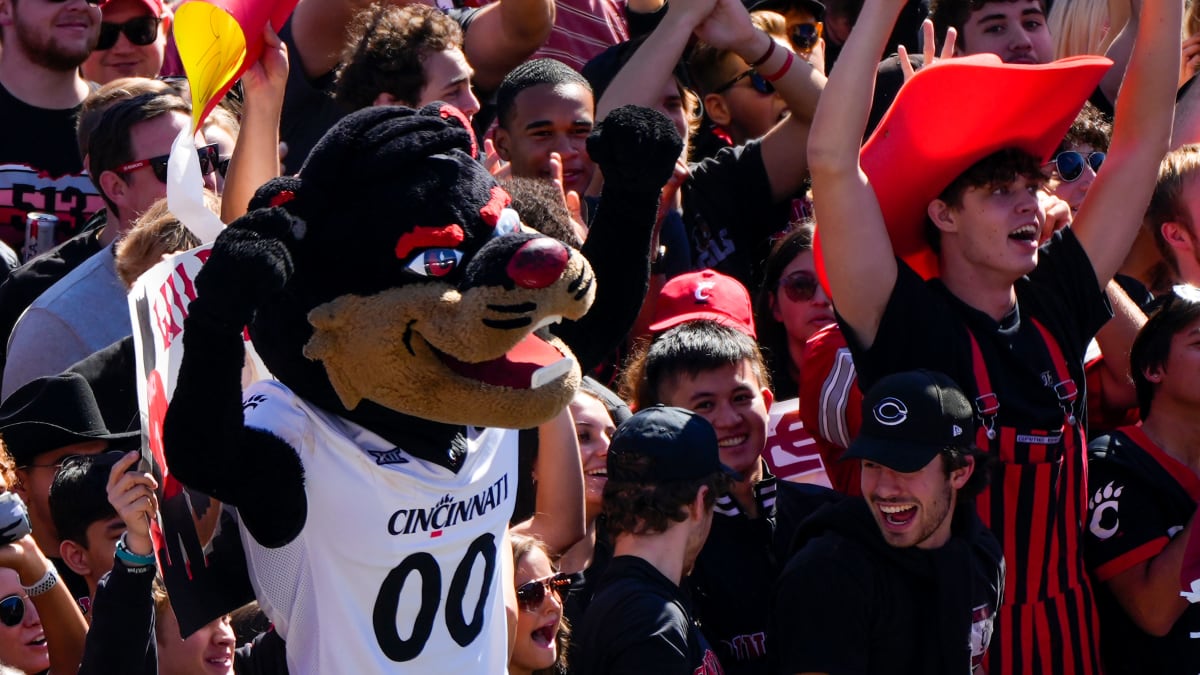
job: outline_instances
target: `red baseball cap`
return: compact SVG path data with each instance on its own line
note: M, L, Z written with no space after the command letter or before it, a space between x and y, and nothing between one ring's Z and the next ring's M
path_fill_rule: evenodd
M163 0L135 0L136 4L143 6L155 17L163 17L165 13L164 8ZM103 10L117 0L101 0L99 7Z
M993 152L1016 147L1046 162L1113 61L1101 56L1078 56L1038 65L1005 64L995 54L979 54L945 60L921 70L901 88L894 102L860 152L860 163L875 192L895 253L926 279L938 276L938 258L925 241L924 226L927 207L958 175ZM819 222L814 250L817 273L828 289L819 237Z
M653 321L649 327L652 332L661 332L687 321L702 319L711 320L736 329L756 339L751 300L747 289L738 280L709 269L677 275L666 283L657 297Z

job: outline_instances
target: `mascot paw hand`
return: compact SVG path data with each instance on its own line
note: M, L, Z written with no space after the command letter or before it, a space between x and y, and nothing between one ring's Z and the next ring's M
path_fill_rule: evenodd
M302 223L279 207L250 212L221 233L215 241L212 253L195 279L198 297L210 314L239 329L251 321L257 308L282 288L292 274L293 265L287 242L296 238L302 229Z
M642 107L627 105L613 110L596 128L586 141L589 155L602 171L606 185L625 190L650 191L657 193L671 177L683 149L683 143L672 122L660 112Z

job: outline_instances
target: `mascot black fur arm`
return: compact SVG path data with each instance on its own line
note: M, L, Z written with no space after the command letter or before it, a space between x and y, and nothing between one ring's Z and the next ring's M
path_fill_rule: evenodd
M258 190L249 212L220 235L196 282L197 293L185 323L185 352L163 432L167 462L180 481L237 507L245 530L248 562L258 599L287 643L292 673L356 672L503 672L507 641L497 553L516 494L516 429L535 426L564 409L582 377L569 348L545 329L563 319L559 330L569 335L597 296L596 277L583 254L547 237L523 231L507 195L477 161L476 141L458 110L436 103L419 111L396 107L370 108L346 117L318 144L297 177L275 179ZM608 178L598 218L598 257L610 263L629 250L644 264L659 192L680 149L661 126L666 120L626 110L607 119L592 151ZM607 317L597 317L591 336L572 335L572 342L607 352L628 330L631 296L604 298ZM255 348L275 378L241 391L242 329L247 325ZM419 588L419 602L399 600L408 584ZM619 265L605 275L619 287ZM634 274L635 284L645 292L645 274Z

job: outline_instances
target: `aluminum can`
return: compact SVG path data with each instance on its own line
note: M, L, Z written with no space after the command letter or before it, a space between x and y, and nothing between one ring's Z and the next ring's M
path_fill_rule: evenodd
M55 235L59 219L56 215L40 212L28 212L26 222L25 239L22 249L22 260L26 262L54 247L55 243Z

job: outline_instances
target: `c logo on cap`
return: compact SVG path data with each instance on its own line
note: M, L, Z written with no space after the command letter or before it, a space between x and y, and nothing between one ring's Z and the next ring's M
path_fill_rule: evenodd
M908 412L906 405L901 401L893 397L889 397L884 399L874 407L873 414L876 420L881 424L885 426L896 426L906 421Z
M700 282L697 286L694 292L694 298L699 303L707 303L710 297L708 293L715 285L713 282Z

